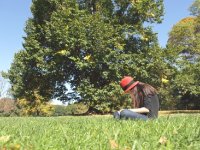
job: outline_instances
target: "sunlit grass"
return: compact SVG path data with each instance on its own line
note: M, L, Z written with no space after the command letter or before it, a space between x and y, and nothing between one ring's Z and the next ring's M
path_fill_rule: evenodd
M119 120L115 120L110 116L100 116L96 117L92 116L60 117L51 117L47 118L41 117L33 118L35 117L26 117L0 118L0 149L6 148L19 149L35 149L42 150L40 149L65 150L67 149L72 150L89 150L87 149L96 150L119 149L125 150L138 149L138 150L145 149L187 149L196 150L200 149L200 117L199 113L194 115L173 115L161 116L159 119L146 121Z

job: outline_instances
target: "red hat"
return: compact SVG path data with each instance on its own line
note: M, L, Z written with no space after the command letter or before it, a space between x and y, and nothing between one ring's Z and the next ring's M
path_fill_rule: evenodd
M139 82L140 81L137 81L135 82L132 77L128 76L126 76L120 81L120 85L121 87L124 91L126 93L131 89L136 86Z

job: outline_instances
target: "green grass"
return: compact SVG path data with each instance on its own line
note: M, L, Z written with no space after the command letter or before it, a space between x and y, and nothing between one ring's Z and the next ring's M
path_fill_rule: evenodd
M87 116L65 117L20 117L0 118L0 149L25 149L29 150L33 149L40 150L103 150L115 149L126 150L137 149L152 150L159 149L168 150L172 149L173 150L178 149L183 150L187 149L196 150L200 149L200 114L190 115L181 115L160 116L159 119L146 121L119 120L115 120L110 116Z

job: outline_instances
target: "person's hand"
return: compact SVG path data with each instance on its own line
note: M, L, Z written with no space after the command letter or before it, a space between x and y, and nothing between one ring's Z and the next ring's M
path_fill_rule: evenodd
M122 109L117 112L120 112L124 110L125 109Z
M120 113L121 112L117 111L115 113L114 111L113 117L116 119L120 119Z

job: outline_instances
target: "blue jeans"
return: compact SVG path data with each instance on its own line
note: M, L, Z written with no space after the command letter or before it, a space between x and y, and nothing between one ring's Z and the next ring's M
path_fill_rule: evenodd
M120 112L118 112L118 111L113 114L113 117L117 119L134 119L147 120L148 118L146 115L140 114L127 109L125 109Z

